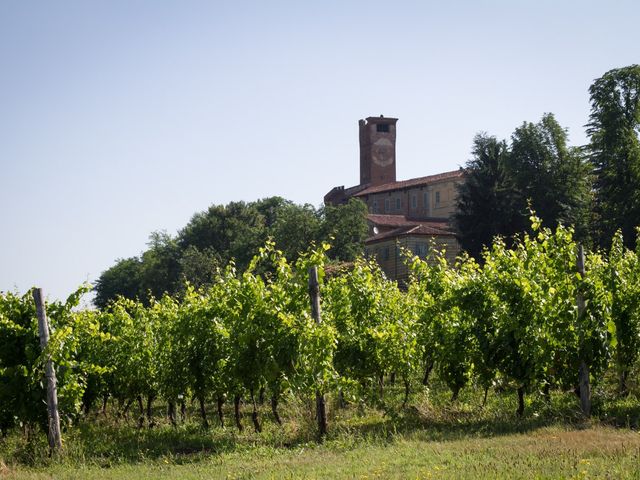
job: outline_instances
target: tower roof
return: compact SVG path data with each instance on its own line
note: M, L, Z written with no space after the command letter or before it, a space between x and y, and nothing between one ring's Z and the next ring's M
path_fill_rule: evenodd
M365 119L367 123L396 123L398 120L398 118L389 117L385 117L382 115L378 116L380 117L366 117L366 119Z

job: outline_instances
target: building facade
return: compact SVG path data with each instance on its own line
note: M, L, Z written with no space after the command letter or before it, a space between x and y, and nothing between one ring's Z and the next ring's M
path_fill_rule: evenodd
M326 204L343 204L353 197L361 200L367 204L370 236L365 243L366 254L375 257L387 277L400 281L406 280L408 274L401 252L405 249L422 258L426 257L430 248L445 249L446 258L453 261L460 251L460 247L449 223L456 209L457 186L464 181L464 173L462 169L401 181L396 180L396 127L398 119L380 116L367 118L359 121L360 165L360 184L347 188L343 186L335 187L323 197Z

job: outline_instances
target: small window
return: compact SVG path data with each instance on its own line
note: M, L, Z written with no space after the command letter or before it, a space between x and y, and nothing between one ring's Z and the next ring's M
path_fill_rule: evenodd
M427 253L427 243L417 242L414 247L414 251L415 255L422 258L426 257Z
M385 200L385 212L389 212L390 208L390 200L391 199L387 198Z
M413 194L411 200L411 207L413 210L417 209L417 195Z
M437 191L435 193L435 203L437 206L440 202L440 193L441 192Z
M377 200L374 200L373 203L372 207L373 213L378 213L378 205Z
M424 192L423 197L424 210L427 211L428 211L429 207L429 192L427 191L428 192Z
M389 248L388 246L384 248L383 253L383 260L389 260Z
M402 203L401 198L396 198L396 210L401 210L402 206Z
M389 131L389 124L377 124L376 127L376 131L379 132L388 133Z

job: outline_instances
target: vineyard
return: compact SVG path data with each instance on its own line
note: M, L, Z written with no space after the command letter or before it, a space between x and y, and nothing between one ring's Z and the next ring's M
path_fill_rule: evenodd
M449 266L442 253L433 249L425 260L401 251L413 272L407 286L388 281L374 263L363 259L339 268L326 264L327 244L310 250L292 264L269 242L244 272L237 272L232 264L220 272L214 285L205 291L188 287L180 298L165 296L146 304L121 298L102 311L75 308L88 287L79 288L65 303L51 302L46 305L52 335L44 352L40 348L35 304L30 292L22 296L11 293L0 294L0 428L3 437L21 429L26 436L43 436L47 430L46 388L43 383L46 360L54 361L63 434L98 411L136 418L137 428L151 427L159 420L153 413L154 405L162 405L167 423L178 426L188 408L195 408L203 429L223 427L260 432L266 420L282 425L288 407L315 409L319 400L331 399L335 408L372 407L392 416L411 407L412 398L435 378L448 389L451 403L474 395L484 404L490 391L514 399L513 419L525 415L529 395L549 400L554 392L576 391L574 410L581 412L580 396L596 403L599 396L626 398L636 403L637 383L635 378L640 350L640 269L638 253L624 248L620 234L614 238L609 252L586 252L583 273L579 267L579 248L570 229L561 227L551 232L532 217L532 234L520 237L512 246L498 240L479 263L466 256ZM314 319L309 296L309 270L317 267L321 305Z

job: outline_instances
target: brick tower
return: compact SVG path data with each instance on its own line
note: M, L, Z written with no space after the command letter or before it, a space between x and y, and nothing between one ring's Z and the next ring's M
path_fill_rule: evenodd
M360 185L376 186L396 181L396 160L395 156L396 138L396 126L397 118L381 117L369 117L364 120L359 120L360 166Z

